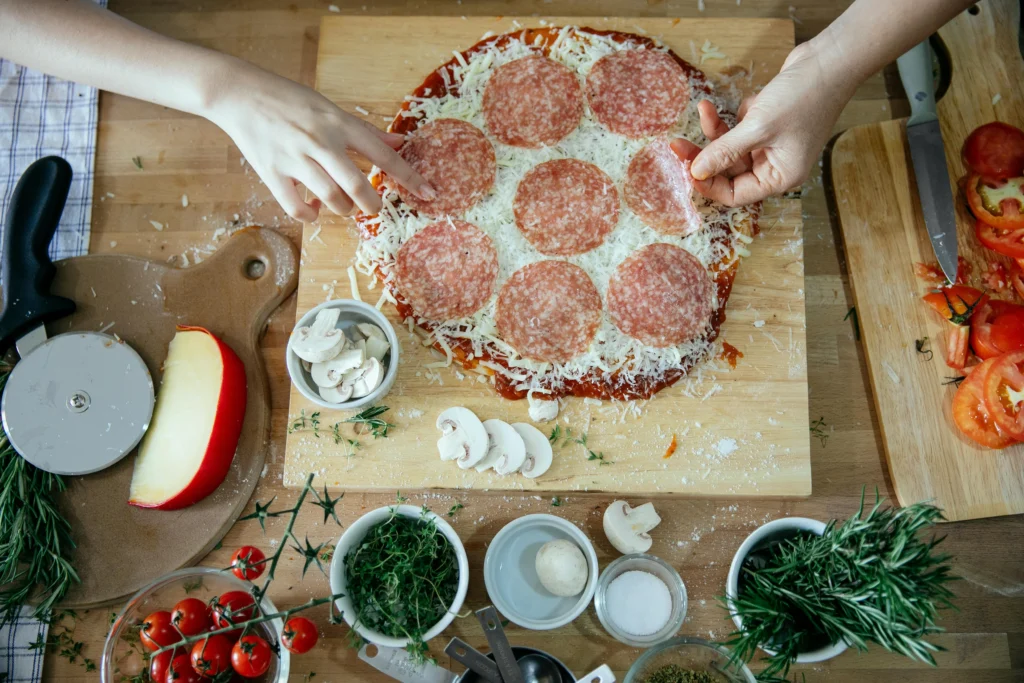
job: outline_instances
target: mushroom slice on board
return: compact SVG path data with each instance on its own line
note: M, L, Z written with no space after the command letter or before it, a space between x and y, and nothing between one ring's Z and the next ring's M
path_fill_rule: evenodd
M524 440L509 424L497 419L490 419L483 422L489 440L487 456L476 467L477 471L482 472L492 468L500 475L510 474L519 470L526 458L526 450Z
M651 502L632 509L626 501L616 500L609 505L603 516L603 529L610 543L621 553L626 554L647 552L652 545L652 540L648 533L662 521Z
M313 381L320 387L334 387L341 383L345 373L360 367L366 361L364 352L357 348L345 349L331 360L313 364L310 371Z
M552 448L548 438L536 428L527 423L512 423L512 427L520 436L524 442L526 450L526 457L519 471L524 476L528 478L536 478L544 474L552 464L553 456Z
M438 443L438 449L442 460L457 460L460 467L466 469L474 466L486 456L488 448L488 437L482 423L472 411L463 407L452 407L442 412L437 419L436 426L443 433Z
M344 347L346 340L344 332L336 327L340 314L339 308L327 308L320 311L316 316L312 325L308 327L299 327L294 330L289 340L288 348L301 359L313 363L323 362L331 359L338 355Z

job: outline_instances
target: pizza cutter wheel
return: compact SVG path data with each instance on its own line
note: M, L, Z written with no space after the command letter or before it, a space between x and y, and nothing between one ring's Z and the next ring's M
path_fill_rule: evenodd
M31 464L46 471L64 475L88 474L109 467L130 452L141 440L151 420L155 397L154 386L147 366L137 352L121 340L98 332L70 332L47 338L45 325L75 312L74 301L48 293L56 271L47 252L62 211L71 180L71 166L59 157L48 157L34 162L20 179L14 193L5 225L2 271L4 306L0 316L0 354L15 346L20 357L7 379L0 405L3 426L14 449Z

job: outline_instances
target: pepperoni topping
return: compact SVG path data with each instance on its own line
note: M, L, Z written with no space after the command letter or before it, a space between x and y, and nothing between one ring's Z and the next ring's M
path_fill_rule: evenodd
M712 312L714 291L712 282L700 261L686 250L672 244L656 243L636 251L619 265L610 280L607 296L608 310L613 323L624 333L650 346L665 347L681 344L698 336L706 331Z
M530 264L516 271L502 288L497 299L496 324L500 335L524 357L546 362L565 362L586 351L595 335L601 320L602 306L599 293L585 271L567 262L550 260Z
M689 100L689 90L685 74L679 64L668 54L660 51L625 49L599 59L592 68L586 82L587 97L596 118L611 131L633 139L665 132L677 122Z
M495 154L491 144L479 129L463 121L452 119L438 119L424 124L409 134L400 151L401 156L437 191L437 197L430 201L419 198L403 187L399 187L399 196L412 208L426 215L439 216L463 212L482 198L494 184L496 169Z
M612 180L595 165L575 159L560 159L542 163L530 170L520 182L513 203L515 222L528 241L541 252L548 255L566 256L584 253L600 245L617 224L619 213L619 196Z
M398 252L396 267L399 289L418 315L437 320L444 320L469 316L481 308L492 297L498 272L498 256L490 238L477 227L460 220L444 220L427 225L402 245Z
M692 200L693 185L689 161L681 161L673 151L665 138L659 138L639 151L630 162L624 187L624 198L627 205L647 224L662 234L671 235L687 235L702 229L702 219Z
M580 84L575 74L567 67L545 56L533 56L515 60L496 68L486 85L482 105L488 129L500 141L511 146L535 148L556 143L577 128L583 113L583 99Z

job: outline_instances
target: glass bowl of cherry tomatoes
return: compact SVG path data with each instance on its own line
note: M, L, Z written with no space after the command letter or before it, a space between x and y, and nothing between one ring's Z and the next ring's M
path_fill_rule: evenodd
M256 616L252 583L239 579L228 570L205 567L190 567L167 574L135 594L113 620L104 648L100 670L102 683L114 683L128 679L162 683L237 683L244 680L259 683L284 683L289 678L290 650L280 646L283 624L278 618L219 635L212 635L183 647L153 655L160 647L235 624ZM263 597L261 604L262 613L268 615L278 611L268 597Z

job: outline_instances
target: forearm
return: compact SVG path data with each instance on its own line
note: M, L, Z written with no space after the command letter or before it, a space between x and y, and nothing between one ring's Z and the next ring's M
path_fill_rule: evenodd
M974 4L974 0L856 0L844 13L808 44L810 48L831 78L842 81L853 88L918 43L924 40L961 11Z
M86 0L0 0L0 57L58 77L200 115L207 116L216 97L235 72L255 68L242 61L223 54L166 37L136 25Z

